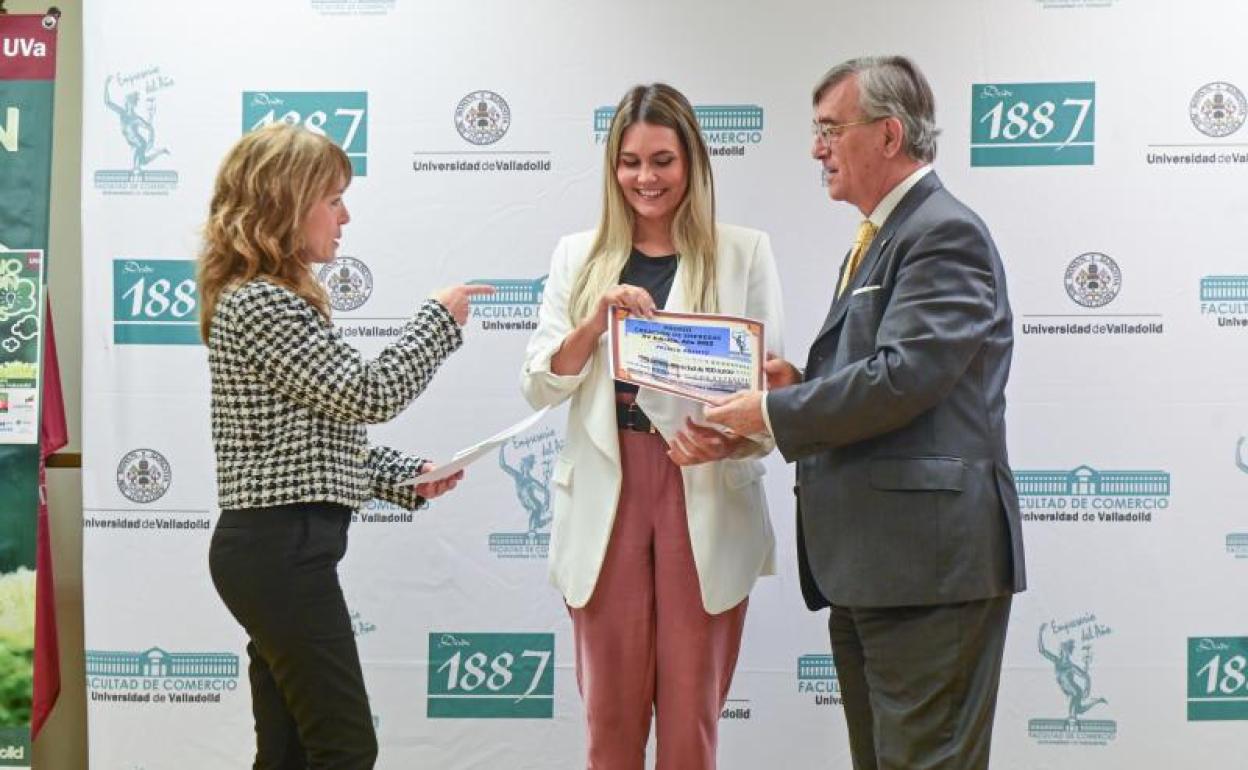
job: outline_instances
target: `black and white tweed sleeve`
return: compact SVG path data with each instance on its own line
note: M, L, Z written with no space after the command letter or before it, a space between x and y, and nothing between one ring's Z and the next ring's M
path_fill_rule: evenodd
M374 445L370 447L367 465L370 479L372 493L374 497L400 506L408 510L414 510L424 506L425 499L417 494L414 486L398 486L401 482L411 479L418 471L425 460L382 445Z
M273 388L293 401L334 419L355 423L382 423L394 418L423 391L442 362L462 344L462 333L448 311L437 301L427 300L405 325L399 338L368 362L307 302L283 287L256 280L239 289L233 297L233 321L244 326L240 330L252 343L245 354Z

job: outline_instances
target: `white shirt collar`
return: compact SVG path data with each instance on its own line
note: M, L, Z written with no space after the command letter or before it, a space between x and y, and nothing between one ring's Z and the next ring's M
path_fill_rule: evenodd
M871 223L880 229L903 197L925 176L932 171L931 165L926 164L918 168L886 194L877 205L868 218Z

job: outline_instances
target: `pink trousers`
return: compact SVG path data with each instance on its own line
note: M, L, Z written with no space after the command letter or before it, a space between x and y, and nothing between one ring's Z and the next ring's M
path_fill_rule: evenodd
M747 600L716 616L705 612L691 546L680 470L666 455L667 446L660 435L621 430L619 434L623 482L611 538L591 600L581 609L571 609L578 683L588 718L588 770L643 770L652 712L656 723L657 770L712 770L716 767L717 722L729 690L741 640Z

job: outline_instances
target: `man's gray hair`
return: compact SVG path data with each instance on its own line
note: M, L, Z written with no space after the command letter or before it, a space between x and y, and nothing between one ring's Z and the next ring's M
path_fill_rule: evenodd
M817 104L826 92L850 76L857 75L859 105L866 119L897 118L903 124L906 153L917 161L932 162L936 153L936 139L939 133L934 120L934 97L926 79L913 62L902 56L871 56L852 59L835 66L820 79L813 92L813 103Z

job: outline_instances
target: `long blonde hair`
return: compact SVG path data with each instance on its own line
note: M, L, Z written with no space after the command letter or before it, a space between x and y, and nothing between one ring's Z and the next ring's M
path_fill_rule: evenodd
M634 212L625 199L616 174L623 134L630 125L644 123L673 129L679 137L686 158L688 182L686 192L675 213L672 225L672 238L682 263L684 293L692 302L692 310L699 312L718 311L715 262L717 244L716 239L713 177L708 153L691 105L679 91L663 83L635 86L623 98L617 107L606 142L603 179L603 206L597 233L586 262L574 282L569 301L570 320L577 324L592 313L603 294L618 281L633 246Z
M224 289L262 277L289 289L310 303L328 320L330 313L327 294L302 256L304 248L304 221L314 202L349 183L352 173L350 162L344 152L324 136L280 122L245 135L229 150L217 174L197 266L201 337L207 342L217 303Z

